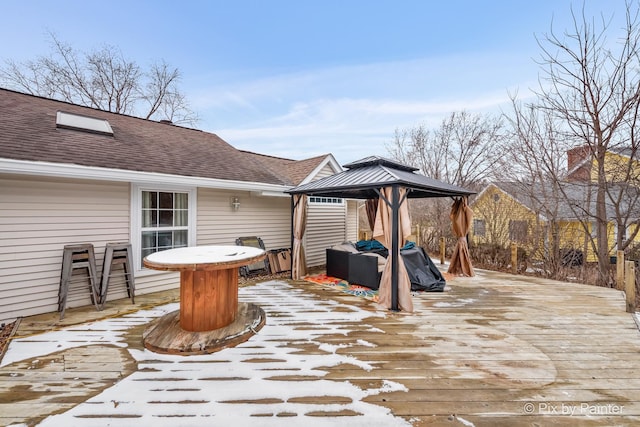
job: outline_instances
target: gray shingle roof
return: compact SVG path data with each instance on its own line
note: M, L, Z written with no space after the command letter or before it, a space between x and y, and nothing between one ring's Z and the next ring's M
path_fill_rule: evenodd
M326 159L329 154L319 156L303 160L294 160L277 157L251 152L242 151L248 156L252 157L259 162L273 174L279 177L288 184L293 186L299 184L320 165L321 162Z
M527 183L513 182L493 182L494 185L531 210L546 217L552 214L556 218L566 220L578 220L587 218L595 214L596 196L596 187L586 182L562 182L560 188L554 189L550 183L537 183L533 185ZM610 184L611 193L615 195L622 193L626 194L618 204L622 215L629 215L633 217L640 217L640 189L624 183ZM616 218L615 205L607 196L606 200L607 218Z
M288 181L273 173L254 158L236 149L214 134L192 129L89 108L54 100L24 94L0 88L0 158L38 162L47 162L186 176L285 185L290 185ZM58 111L108 120L115 135L110 136L56 127L56 115Z

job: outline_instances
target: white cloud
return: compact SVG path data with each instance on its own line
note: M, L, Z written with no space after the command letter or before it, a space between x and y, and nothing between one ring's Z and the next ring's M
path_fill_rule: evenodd
M437 126L442 118L454 111L462 110L499 113L509 102L509 94L517 91L525 95L534 78L531 68L536 69L530 60L510 55L474 54L406 61L337 67L268 76L246 81L233 81L200 89L193 103L204 119L202 125L205 130L214 132L238 148L291 158L301 158L332 152L340 162L348 162L373 154L386 155L385 143L391 143L395 129L411 127L423 123L429 126Z

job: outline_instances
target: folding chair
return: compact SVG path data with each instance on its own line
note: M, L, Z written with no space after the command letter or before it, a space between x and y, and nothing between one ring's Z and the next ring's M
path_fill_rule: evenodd
M240 267L239 271L242 277L247 277L254 274L263 273L269 274L270 270L268 258L267 256L263 261L259 261L255 263L246 266ZM265 245L261 238L254 236L247 237L240 237L236 239L236 246L247 246L259 248L265 250Z

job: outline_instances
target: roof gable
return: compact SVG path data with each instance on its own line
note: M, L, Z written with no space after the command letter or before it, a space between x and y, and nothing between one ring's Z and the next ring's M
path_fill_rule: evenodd
M322 155L307 159L299 160L288 159L250 152L244 151L246 155L252 157L259 162L272 173L288 184L294 186L314 179L316 175L323 166L331 163L334 173L339 171L337 163L331 154Z

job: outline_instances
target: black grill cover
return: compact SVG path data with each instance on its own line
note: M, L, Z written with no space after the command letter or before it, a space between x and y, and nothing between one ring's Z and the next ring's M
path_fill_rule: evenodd
M415 248L401 250L401 254L410 279L412 291L441 292L445 289L446 282L442 274L437 268L421 247L413 247Z

